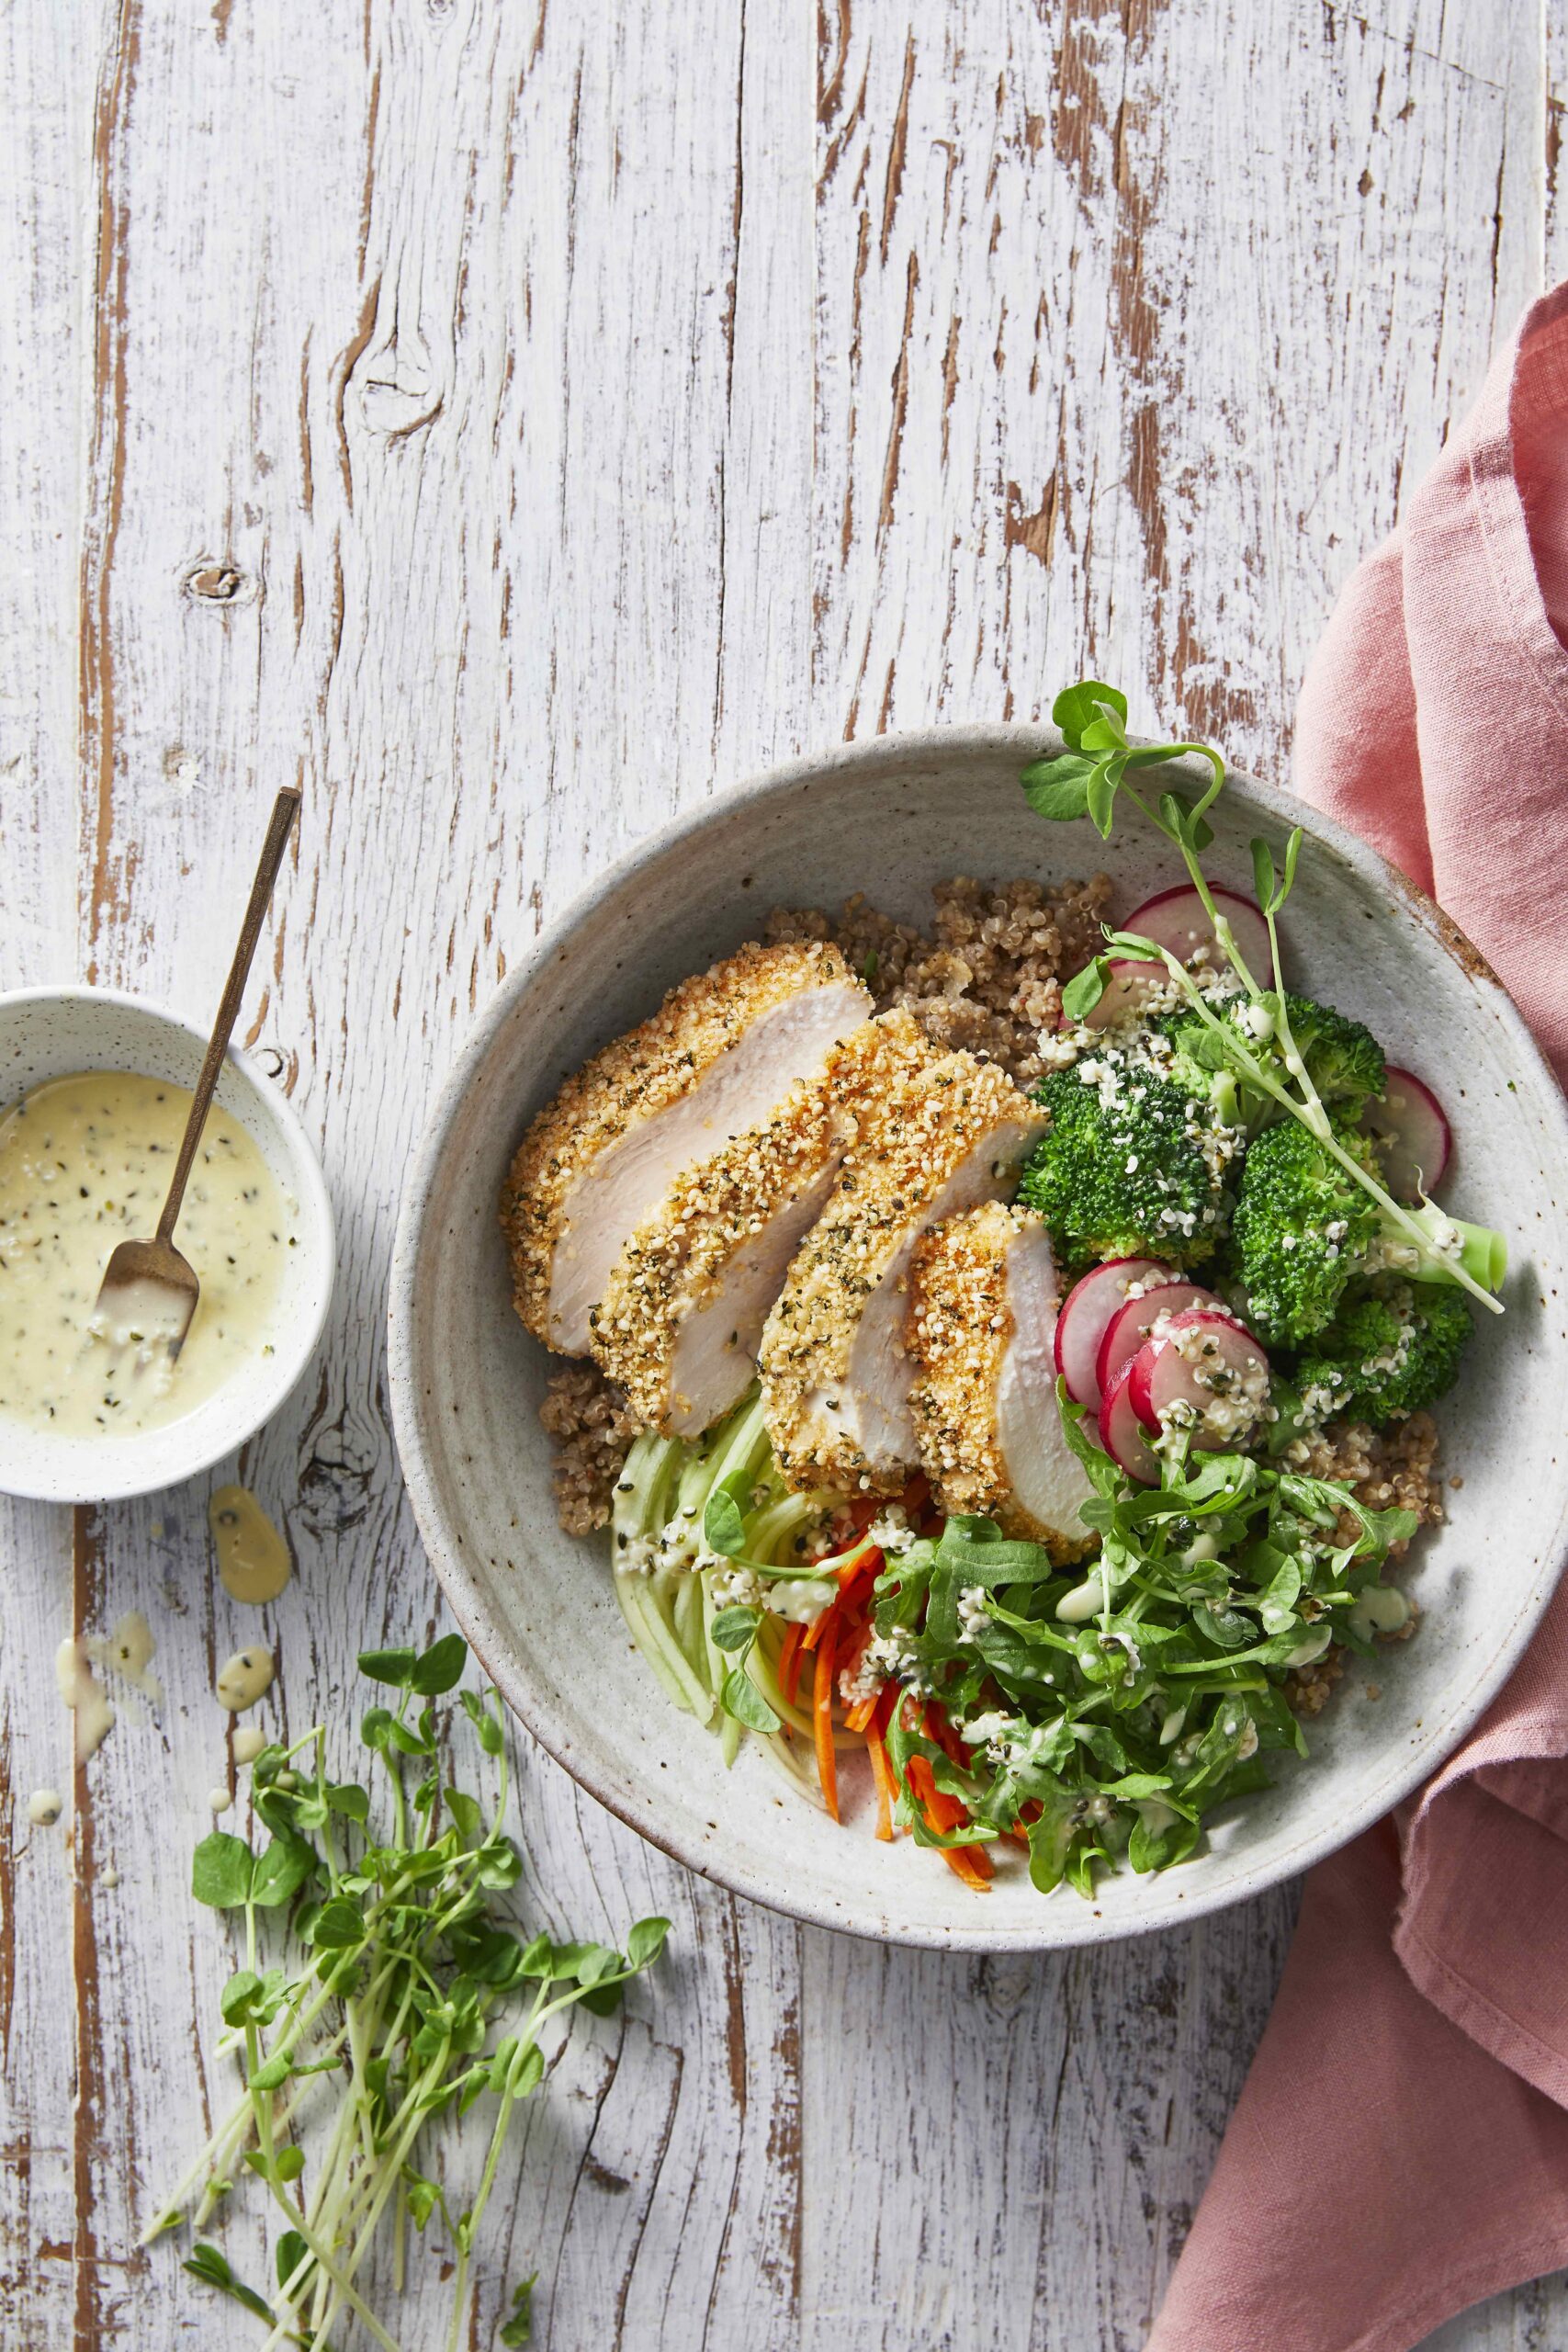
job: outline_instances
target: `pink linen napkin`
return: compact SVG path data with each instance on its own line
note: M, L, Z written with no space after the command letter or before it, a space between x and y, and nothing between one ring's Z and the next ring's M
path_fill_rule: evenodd
M1467 2303L1568 2262L1568 1585L1562 1586L1522 1664L1476 1730L1416 1799L1311 1874L1280 1992L1146 2352L1404 2352ZM1303 796L1372 842L1445 907L1495 966L1562 1077L1568 1078L1568 968L1562 907L1568 843L1568 283L1533 305L1394 535L1350 579L1308 673L1298 711L1294 783Z

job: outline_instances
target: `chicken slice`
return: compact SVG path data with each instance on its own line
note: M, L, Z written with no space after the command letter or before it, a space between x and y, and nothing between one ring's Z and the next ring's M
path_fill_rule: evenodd
M810 941L769 947L752 944L671 990L653 1018L605 1048L573 1076L533 1123L514 1158L502 1195L501 1216L512 1255L514 1305L529 1330L560 1353L581 1354L591 1345L590 1316L626 1243L684 1170L721 1150L784 1101L795 1081L818 1076L833 1046L868 1018L873 1001L833 946Z
M908 1396L915 1368L903 1341L908 1273L916 1246L929 1227L956 1212L1010 1190L1021 1160L1046 1123L1001 1070L961 1051L944 1057L881 1096L863 1119L823 1215L805 1237L764 1330L761 1349L765 1419L783 1476L795 1487L828 1485L866 1492L897 1492L916 1464L916 1442Z
M1044 1544L1060 1563L1086 1551L1093 1541L1077 1518L1077 1506L1093 1493L1087 1474L1067 1443L1056 1395L1054 1338L1061 1289L1046 1227L1033 1213L991 1202L952 1218L927 1234L914 1255L906 1339L918 1368L910 1398L922 1465L943 1511L987 1516L1012 1535Z
M902 1079L940 1057L911 1014L898 1010L863 1024L832 1050L819 1080L800 1082L767 1119L678 1180L655 1214L643 1221L618 1258L593 1317L593 1352L607 1374L620 1385L639 1421L670 1436L694 1437L729 1409L754 1378L760 1337L800 1239L822 1212L847 1148L876 1105Z

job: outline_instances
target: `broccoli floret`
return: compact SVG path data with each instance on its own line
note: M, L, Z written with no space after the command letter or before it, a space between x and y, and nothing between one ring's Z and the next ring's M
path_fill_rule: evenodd
M1387 1079L1384 1051L1364 1024L1314 1001L1287 993L1284 1000L1292 1037L1309 1077L1323 1103L1334 1113L1357 1117L1368 1098L1382 1095Z
M1294 1118L1287 1118L1257 1136L1247 1149L1232 1227L1251 1322L1265 1343L1303 1345L1325 1328L1380 1234L1382 1220L1378 1206L1306 1127ZM1338 1139L1370 1167L1376 1167L1367 1139L1349 1132Z
M1500 1234L1450 1219L1431 1204L1399 1219L1380 1205L1301 1121L1288 1117L1257 1136L1247 1149L1232 1228L1249 1320L1265 1342L1303 1348L1328 1325L1352 1279L1391 1271L1424 1284L1457 1283L1459 1267L1487 1291L1499 1287L1506 1270L1506 1248ZM1357 1128L1337 1125L1334 1140L1375 1178L1382 1179L1374 1143Z
M1382 1047L1365 1025L1317 1001L1288 992L1283 999L1295 1047L1321 1100L1335 1116L1356 1117L1368 1098L1382 1094L1387 1069ZM1172 1081L1213 1099L1217 1114L1230 1122L1257 1128L1282 1115L1271 1099L1230 1071L1222 1040L1193 1013L1178 1012L1163 1016L1153 1024L1170 1040ZM1222 1016L1235 1025L1254 1056L1275 1058L1283 1051L1276 1031L1260 1036L1247 1025L1254 1012L1249 1000L1237 998Z
M1461 1293L1453 1288L1385 1282L1362 1296L1344 1303L1313 1348L1294 1367L1294 1377L1311 1418L1350 1416L1379 1425L1426 1408L1454 1384L1472 1329L1472 1313Z
M1089 1056L1070 1069L1050 1074L1035 1091L1053 1124L1026 1163L1018 1197L1044 1219L1069 1272L1114 1256L1145 1254L1192 1264L1212 1256L1226 1219L1225 1170L1235 1140L1210 1122L1205 1105L1189 1116L1189 1095L1143 1065Z

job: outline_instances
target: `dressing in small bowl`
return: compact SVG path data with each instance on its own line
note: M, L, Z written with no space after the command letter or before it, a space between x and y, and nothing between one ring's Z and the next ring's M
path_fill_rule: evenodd
M204 1049L202 1034L175 1016L113 991L28 990L0 1000L0 1489L43 1498L88 1501L153 1490L193 1474L241 1443L281 1403L311 1354L330 1297L333 1266L332 1216L318 1165L297 1119L276 1089L240 1055L231 1052L201 1139L175 1236L202 1283L196 1315L177 1360L132 1328L107 1329L93 1315L99 1282L114 1246L154 1230Z

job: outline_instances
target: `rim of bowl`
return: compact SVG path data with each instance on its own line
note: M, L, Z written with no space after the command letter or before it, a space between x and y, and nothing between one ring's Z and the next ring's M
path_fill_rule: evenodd
M324 1328L336 1283L336 1222L318 1153L299 1115L287 1098L276 1091L247 1051L231 1043L224 1056L289 1139L300 1176L301 1208L321 1233L325 1274L317 1311L299 1329L304 1337L296 1363L260 1413L227 1433L220 1443L204 1447L171 1476L161 1476L151 1486L134 1474L105 1485L90 1496L66 1496L51 1487L7 1483L2 1491L19 1499L58 1503L64 1508L130 1499L168 1489L201 1474L250 1440L285 1404L308 1367ZM0 1018L21 1004L83 1002L119 1007L186 1034L205 1048L211 1030L156 1001L123 989L71 983L29 987L0 992ZM132 1447L135 1440L120 1440L118 1443ZM178 1420L164 1426L178 1429Z
M1369 1797L1302 1837L1290 1851L1227 1886L1179 1888L1171 1905L1147 1917L1112 1923L1055 1912L1040 1930L895 1925L884 1917L847 1917L807 1888L786 1894L684 1839L603 1782L591 1756L576 1749L547 1703L525 1702L514 1671L497 1672L492 1653L510 1645L505 1627L491 1618L448 1530L426 1449L412 1352L415 1273L423 1228L434 1204L434 1181L453 1118L474 1071L558 946L647 863L742 808L753 808L848 768L898 766L925 753L1016 754L1021 762L1065 747L1060 731L1044 722L982 722L935 726L829 746L754 773L643 834L584 885L539 934L472 1025L426 1119L405 1178L395 1232L388 1303L389 1384L395 1442L423 1541L448 1603L479 1662L519 1721L581 1788L653 1846L700 1876L806 1924L909 1948L969 1952L1032 1951L1120 1940L1171 1928L1262 1894L1348 1844L1427 1781L1480 1719L1519 1660L1551 1600L1558 1577L1551 1573L1446 1729L1442 1751L1401 1762L1396 1758ZM1540 1080L1540 1108L1556 1124L1558 1148L1568 1160L1568 1100L1522 1015L1489 963L1449 915L1377 850L1326 816L1249 772L1227 766L1226 777L1279 820L1293 823L1402 904L1474 983L1489 987L1517 1051ZM1549 1544L1549 1557L1568 1552L1567 1494ZM1170 766L1196 775L1193 762L1170 762Z

